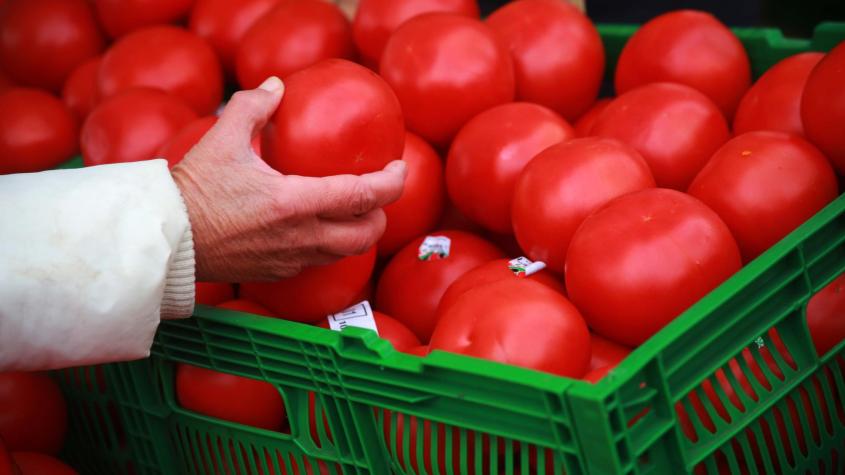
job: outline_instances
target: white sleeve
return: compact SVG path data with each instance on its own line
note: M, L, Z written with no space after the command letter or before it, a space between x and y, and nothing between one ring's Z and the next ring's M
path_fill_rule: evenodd
M195 262L190 224L184 202L164 160L0 176L0 370L37 370L142 358L147 356L160 319L189 317L193 311Z

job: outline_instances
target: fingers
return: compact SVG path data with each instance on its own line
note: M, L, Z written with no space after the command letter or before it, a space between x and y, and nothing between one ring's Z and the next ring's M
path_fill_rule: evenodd
M362 254L376 244L384 232L386 224L386 218L384 212L380 209L375 209L355 219L338 221L328 220L321 220L321 245L318 250L330 255L347 256Z
M219 138L222 144L240 147L248 147L252 138L269 120L278 107L284 93L284 85L278 77L271 76L256 89L239 91L234 94L223 110L217 122L209 134Z
M306 178L302 195L307 211L324 218L347 218L353 216L358 216L383 207L397 200L402 194L406 172L406 164L400 159L387 165L384 170L359 176L351 175L341 175L319 178Z

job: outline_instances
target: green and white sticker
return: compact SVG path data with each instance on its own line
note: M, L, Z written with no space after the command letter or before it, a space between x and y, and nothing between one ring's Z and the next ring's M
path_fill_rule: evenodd
M378 334L378 330L374 318L373 312L369 302L365 300L342 311L328 316L328 320L330 328L335 331L340 331L349 326L370 329L374 331Z
M427 236L426 237L418 249L418 258L423 261L430 261L444 259L448 257L450 253L451 241L447 236Z
M545 263L541 261L533 261L521 255L520 257L513 259L508 262L508 267L517 277L526 277L538 272L546 267Z

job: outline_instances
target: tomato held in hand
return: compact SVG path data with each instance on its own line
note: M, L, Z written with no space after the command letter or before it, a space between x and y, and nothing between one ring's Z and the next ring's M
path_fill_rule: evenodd
M76 471L56 458L45 454L27 451L18 451L11 454L15 464L19 470L20 475L79 475Z
M384 270L378 283L376 297L376 308L392 316L412 330L423 343L427 343L436 324L436 311L442 296L454 281L468 271L491 260L503 257L500 251L495 246L476 236L462 231L439 231L429 235L446 237L449 242L448 252L440 253L432 252L424 246L425 237L418 238L408 244L393 257Z
M591 136L593 127L595 123L603 112L611 103L612 99L608 98L603 98L597 100L587 111L577 119L574 125L576 136L583 137Z
M534 156L550 146L574 137L574 131L569 124L553 111L540 105L521 102L501 105L485 111L474 117L461 128L451 145L446 164L446 183L450 199L461 212L487 229L500 234L512 234L510 212L514 189L519 174Z
M835 173L823 155L809 143L795 135L780 132L756 131L737 136L718 150L690 185L689 193L702 201L717 213L729 227L739 246L745 262L751 261L811 217L838 195Z
M386 83L373 72L361 66L345 60L334 59L323 61L286 78L284 99L263 132L262 145L263 158L274 168L283 173L307 176L327 176L341 174L361 174L381 170L389 161L401 159L405 134L401 108L395 94Z
M633 90L618 97L605 109L592 128L592 135L615 138L631 146L642 154L649 166L658 186L676 189L683 191L719 147L729 139L729 132L726 120L712 101L698 91L684 85L667 83L654 83Z
M245 299L237 299L224 302L217 305L218 308L221 308L263 316L272 317L277 317L273 312L258 304Z
M373 317L377 330L378 335L382 338L389 341L397 351L408 352L421 346L420 342L414 333L403 324L397 320L381 312L373 311ZM322 328L330 329L330 325L327 318L317 323Z
M845 82L845 40L826 55L813 70L807 80L802 97L801 114L806 137L822 151L841 174L845 175L845 135L841 126L845 121L845 90L842 86Z
M595 332L618 343L629 346L639 345L739 269L741 265L739 250L727 226L713 211L696 199L677 191L664 189L648 189L618 197L587 218L573 236L566 259L566 286L568 294Z
M605 373L617 365L630 354L631 349L604 338L597 334L591 332L591 357L589 367L590 371L594 371L606 369Z
M94 57L82 63L76 68L73 71L67 79L62 89L62 100L66 105L80 120L84 120L87 116L95 107L98 101L97 80L98 73L101 62L101 57Z
M156 89L146 88L132 88L101 102L90 114L83 125L80 138L83 160L86 166L145 160L152 159L160 147L181 129L197 117L195 112L183 101L177 97Z
M197 304L210 305L218 305L226 301L234 299L234 289L230 284L217 282L197 282L195 285L195 300Z
M519 0L505 5L489 16L486 22L508 45L513 56L516 81L516 99L541 104L554 110L571 122L585 112L596 99L604 72L604 51L601 39L594 25L587 16L570 3L556 0Z
M540 153L525 167L516 184L511 212L514 231L520 246L531 259L544 261L552 270L563 273L566 255L572 236L586 217L614 198L631 192L654 187L655 183L647 164L640 154L630 147L614 139L594 137L573 140L552 146Z
M61 101L42 90L23 88L12 88L0 93L0 109L3 113L0 117L0 174L44 171L53 168L72 157L77 149L77 139L78 127L74 117Z
M223 79L220 65L211 47L200 38L186 30L172 26L155 26L136 31L118 40L104 55L98 76L98 90L101 98L107 98L132 87L142 86L157 88L180 97L198 113L203 115L214 113L222 101L223 89Z
M63 447L67 424L66 406L59 387L46 374L37 372L0 372L0 435L9 451L36 451L55 455Z
M812 70L824 55L817 52L808 52L791 56L777 63L764 73L745 94L739 104L733 123L733 133L737 135L756 130L764 130L779 131L803 135L804 131L800 111L801 100L805 84Z
M11 2L4 7L0 20L0 68L19 84L47 89L51 91L58 92L71 72L81 63L99 53L103 46L103 39L97 27L93 12L88 2L84 0L24 0Z
M94 0L99 19L105 30L113 39L145 27L161 24L171 23L186 17L195 0Z
M513 101L515 89L512 59L506 47L490 28L480 21L456 14L442 13L430 13L415 17L401 25L389 39L381 59L380 74L395 91L401 103L407 128L438 147L446 146L462 126L475 115L493 106Z
M845 274L842 274L817 293L809 300L806 311L807 324L818 355L822 356L845 339L845 296Z
M616 93L621 94L651 82L676 82L690 86L702 92L714 102L728 119L732 117L740 100L750 85L751 75L749 58L741 42L726 26L709 13L691 10L679 10L658 16L644 24L628 41L623 49L618 61L615 78Z

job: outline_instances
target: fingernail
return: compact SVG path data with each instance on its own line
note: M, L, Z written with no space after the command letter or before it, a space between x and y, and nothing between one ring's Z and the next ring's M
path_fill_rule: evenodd
M407 166L403 160L394 160L387 165L386 170L393 172L405 174Z
M284 85L282 81L278 77L274 76L270 76L257 88L270 92L277 92L283 89Z

